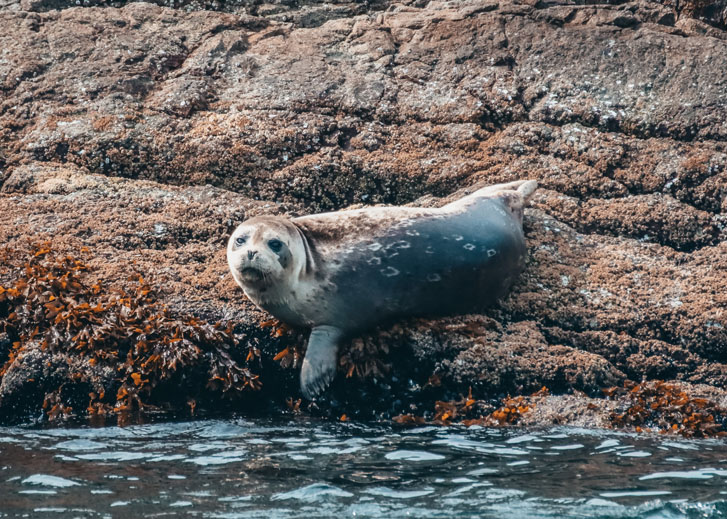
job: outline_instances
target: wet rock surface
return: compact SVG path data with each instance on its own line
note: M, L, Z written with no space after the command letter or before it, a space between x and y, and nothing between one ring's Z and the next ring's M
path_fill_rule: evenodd
M265 397L244 397L284 408L286 398L298 399L293 354L283 368L272 358L284 348L303 347L302 334L275 335L257 325L268 317L248 303L227 272L224 248L229 231L246 217L268 213L298 215L376 203L437 205L473 186L533 177L542 185L525 217L529 265L511 295L485 314L400 323L352 342L330 394L317 405L319 412L367 417L430 411L435 400L458 399L471 388L478 399L530 393L546 385L553 394L582 391L591 396L625 381L664 380L720 390L727 382L727 42L724 4L641 2L588 5L578 2L386 2L322 4L315 2L189 4L103 3L101 7L68 7L67 2L0 2L0 205L0 240L10 255L0 268L0 285L12 283L14 252L46 240L61 254L83 255L97 278L122 287L133 271L152 281L171 310L211 320L234 320L242 342L253 341L264 351L259 366ZM45 395L75 360L72 353L47 352L32 342L8 367L0 388L0 407L7 419L40 407ZM551 414L543 403L535 415L540 423L563 419L563 397L555 396ZM11 344L0 336L0 357L7 358Z

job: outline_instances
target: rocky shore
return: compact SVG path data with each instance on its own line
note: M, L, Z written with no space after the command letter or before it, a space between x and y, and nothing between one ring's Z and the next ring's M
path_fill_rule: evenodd
M441 410L447 401L470 419L497 416L520 394L518 423L667 428L688 433L690 412L717 433L727 429L727 219L727 2L609 2L597 5L579 1L343 2L170 1L146 3L44 0L0 0L0 287L0 420L21 422L38 416L107 415L152 406L177 412L309 412L363 419L450 420ZM524 219L530 259L512 294L484 315L404 322L354 340L343 353L339 375L327 397L310 407L299 401L296 364L306 333L260 325L270 318L248 302L227 273L224 247L231 228L249 216L267 213L297 215L369 204L440 205L476 185L534 178L542 185ZM139 320L188 325L186 360L171 364L179 343L167 343L156 362L137 344L155 330L120 332L133 304ZM116 348L83 343L83 329L101 338L114 318ZM72 292L58 284L68 255L81 266L66 277L80 283ZM638 419L636 394L655 412ZM37 300L28 297L26 286L39 286ZM220 336L198 332L217 323Z

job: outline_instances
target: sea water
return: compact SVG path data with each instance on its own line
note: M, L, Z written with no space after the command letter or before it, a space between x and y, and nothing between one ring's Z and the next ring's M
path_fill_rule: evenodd
M72 428L0 427L0 516L41 518L82 517L316 518L320 517L425 518L476 517L517 518L698 518L727 516L727 443L723 440L688 440L673 436L636 434L568 428L536 429L425 426L408 428L387 424L340 423L302 418L280 420L256 419L205 420L103 428L82 427Z

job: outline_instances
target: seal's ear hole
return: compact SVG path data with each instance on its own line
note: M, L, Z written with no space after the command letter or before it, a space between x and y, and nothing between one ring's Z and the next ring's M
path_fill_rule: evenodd
M268 241L268 246L272 251L277 253L281 250L283 246L283 242L277 239L272 239Z

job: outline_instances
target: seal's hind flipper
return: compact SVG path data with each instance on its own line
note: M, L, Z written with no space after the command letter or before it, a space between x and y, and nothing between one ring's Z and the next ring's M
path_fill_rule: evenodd
M483 198L503 198L514 209L518 206L520 210L527 205L533 194L538 189L538 183L534 180L519 180L511 182L487 186L479 189L464 197L447 204L445 208L455 208L465 206L476 200Z
M520 224L522 224L523 214L523 210L528 204L538 186L537 180L520 180L513 182L491 186L482 190L487 197L492 197L501 199L509 209Z
M523 199L523 203L525 206L539 186L536 180L519 180L517 181L489 186L482 189L482 193L493 194L505 191L515 191L521 195Z
M534 193L537 189L538 185L537 181L533 180L527 180L522 182L517 188L517 192L523 197L523 205L526 206L532 197Z
M311 400L325 390L334 378L336 373L338 345L343 336L343 332L338 328L326 325L313 327L309 340L300 375L301 387L301 392L306 399Z

